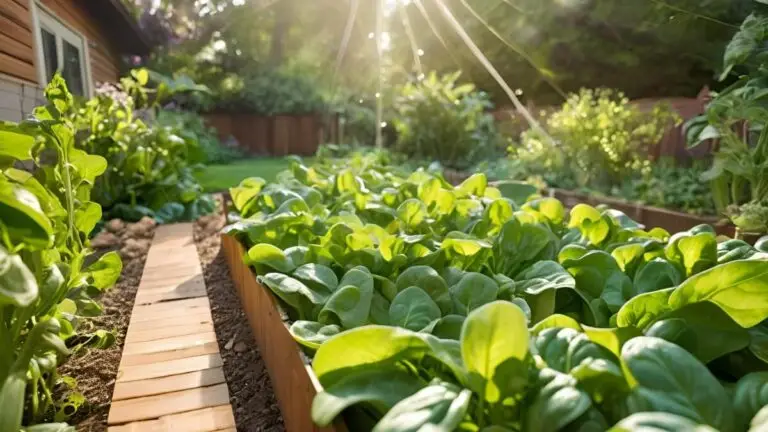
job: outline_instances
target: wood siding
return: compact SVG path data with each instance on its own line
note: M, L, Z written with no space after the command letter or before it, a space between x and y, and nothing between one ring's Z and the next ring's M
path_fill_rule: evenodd
M32 14L30 10L30 0L0 0L0 73L31 83L38 83L36 52L34 41ZM85 44L89 57L91 73L91 82L94 86L102 82L113 82L118 80L120 75L120 54L105 32L102 24L84 8L84 2L76 0L41 0L40 3L52 12L60 20L69 27L83 35L86 39Z

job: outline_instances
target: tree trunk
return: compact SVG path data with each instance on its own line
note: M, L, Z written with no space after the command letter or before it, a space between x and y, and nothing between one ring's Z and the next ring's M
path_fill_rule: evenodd
M292 13L292 6L290 0L284 0L276 3L275 22L272 33L270 55L270 65L275 68L281 66L283 62L284 52L284 48L290 27L290 20Z

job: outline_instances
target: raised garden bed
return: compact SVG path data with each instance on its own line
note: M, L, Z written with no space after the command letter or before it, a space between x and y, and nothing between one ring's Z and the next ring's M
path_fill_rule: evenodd
M222 235L222 247L225 253L234 285L242 304L244 310L274 387L274 392L283 415L286 430L290 432L330 432L334 431L341 432L347 430L343 422L338 421L331 426L322 428L315 425L311 417L311 407L314 396L322 389L307 359L289 332L287 324L287 316L268 290L259 283L250 268L244 263L242 258L245 252L241 244L232 236Z
M736 231L734 226L720 223L720 219L712 216L699 216L681 212L629 202L617 199L605 197L598 197L560 189L550 189L549 194L562 202L567 207L572 207L579 203L583 203L595 206L603 204L623 212L636 221L644 225L648 228L659 227L664 229L671 233L685 231L697 225L704 224L712 225L718 234L734 237Z

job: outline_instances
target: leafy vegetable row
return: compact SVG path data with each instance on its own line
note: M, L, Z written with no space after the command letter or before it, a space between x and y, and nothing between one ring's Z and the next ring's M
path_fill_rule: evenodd
M529 185L507 182L488 186L484 176L477 174L455 188L429 172L404 173L386 163L386 155L373 153L339 161L325 160L309 168L297 162L272 185L252 177L230 191L242 218L227 229L249 247L245 259L288 310L294 320L290 330L298 342L317 353L315 368L327 393L316 402L322 411L327 396L346 394L359 403L359 390L336 389L334 379L325 378L316 361L324 351L334 358L376 356L369 349L346 338L384 326L393 332L410 331L435 343L454 347L467 331L468 317L499 301L520 311L527 325L553 327L600 347L621 367L624 342L644 336L665 339L723 380L735 381L749 373L768 369L768 263L766 254L737 239L718 243L711 227L702 226L671 236L662 229L644 230L622 212L579 205L568 211L555 199L538 197ZM420 361L405 369L413 376L439 378L472 392L472 404L481 400L483 393L462 378L460 360L448 375ZM488 404L459 417L480 427L490 424L520 430L522 414L504 403L505 418L488 412ZM339 365L342 377L365 380L367 367ZM634 408L619 414L597 410L609 426L641 408ZM638 378L624 365L618 375L636 389ZM397 396L374 411L377 420L402 398ZM552 366L546 359L534 362L539 373ZM505 374L502 387L521 378ZM651 411L679 412L656 404ZM568 388L579 389L581 382L569 380ZM493 381L497 372L489 370L484 379ZM689 415L694 422L720 426ZM531 358L543 357L533 348ZM514 336L527 340L528 332Z
M31 425L45 421L65 421L76 409L82 398L74 389L73 379L57 375L57 368L70 354L87 346L103 348L114 344L114 336L101 328L86 334L77 331L80 318L100 315L102 308L94 299L116 282L122 269L120 257L113 251L96 258L88 247L88 236L102 217L101 206L89 199L96 179L108 169L106 159L89 154L75 147L76 128L70 119L74 108L73 98L60 76L56 76L44 92L49 104L35 109L30 119L19 123L0 122L0 407L0 431L18 431L22 424ZM62 402L53 399L55 386L70 386L68 399ZM29 427L27 431L42 430L70 430L65 424ZM29 170L17 169L25 164Z

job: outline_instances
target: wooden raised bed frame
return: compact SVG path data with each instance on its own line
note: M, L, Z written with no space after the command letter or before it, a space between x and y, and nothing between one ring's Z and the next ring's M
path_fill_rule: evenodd
M347 432L344 422L339 419L332 425L322 428L314 424L311 417L312 400L317 393L322 390L318 380L284 322L281 308L269 291L259 283L251 269L243 263L244 247L232 236L222 234L222 247L225 253L232 279L270 377L273 389L282 413L287 432Z

